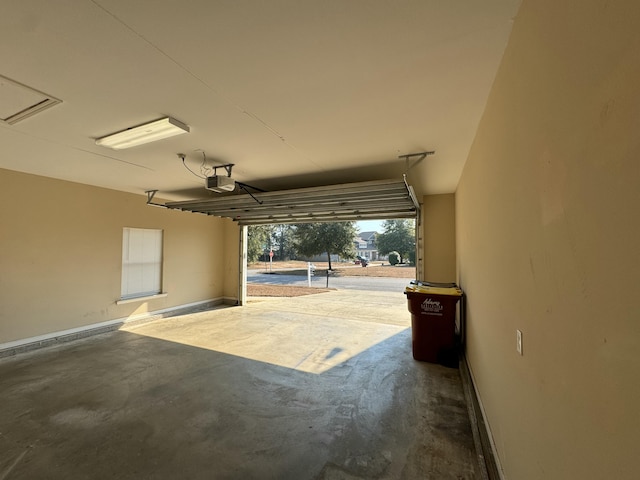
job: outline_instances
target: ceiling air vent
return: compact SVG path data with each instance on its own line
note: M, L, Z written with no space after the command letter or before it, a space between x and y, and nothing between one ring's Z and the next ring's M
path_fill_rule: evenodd
M0 76L0 120L10 125L17 123L27 118L58 104L61 100L2 76Z

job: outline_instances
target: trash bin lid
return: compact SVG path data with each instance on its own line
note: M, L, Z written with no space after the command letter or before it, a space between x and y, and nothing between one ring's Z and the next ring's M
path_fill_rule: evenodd
M462 295L462 291L458 286L452 287L439 287L423 285L410 285L405 288L405 293L419 293L424 294L447 295L461 297Z
M454 282L444 282L446 283L439 282L429 282L423 281L413 280L409 283L412 285L416 285L432 287L438 287L445 288L458 287L458 285Z

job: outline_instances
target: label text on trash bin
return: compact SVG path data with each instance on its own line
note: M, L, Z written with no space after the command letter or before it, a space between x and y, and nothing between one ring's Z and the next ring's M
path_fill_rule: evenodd
M435 301L429 298L427 298L422 302L421 307L422 311L427 314L434 315L442 315L443 307L439 301Z

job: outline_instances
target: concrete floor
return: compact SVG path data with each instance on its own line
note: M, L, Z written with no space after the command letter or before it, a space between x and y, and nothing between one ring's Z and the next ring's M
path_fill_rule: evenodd
M470 425L458 370L412 360L410 321L404 296L398 293L337 291L313 296L252 302L246 307L223 308L128 326L121 330L0 360L0 479L319 479L480 479Z

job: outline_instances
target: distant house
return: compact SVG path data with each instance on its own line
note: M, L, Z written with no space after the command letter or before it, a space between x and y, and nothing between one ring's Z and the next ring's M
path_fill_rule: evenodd
M377 232L373 231L367 232L362 232L358 234L354 240L356 251L356 255L367 259L371 261L379 259L376 243L375 239L376 239Z
M379 256L378 253L375 239L376 239L377 232L373 231L358 233L354 239L354 244L356 252L356 257L360 257L365 258L371 261L385 259L387 257ZM312 262L327 262L327 254L322 252L322 254L314 256L310 258L300 257L297 259ZM331 262L339 262L344 260L339 255L331 254Z

